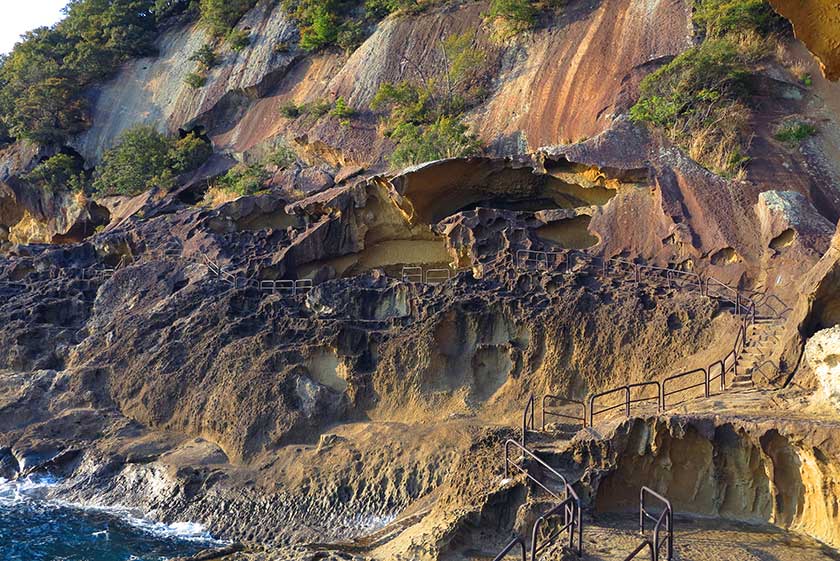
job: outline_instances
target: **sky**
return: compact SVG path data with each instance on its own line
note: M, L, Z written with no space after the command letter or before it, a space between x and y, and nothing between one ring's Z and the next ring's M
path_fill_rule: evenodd
M10 51L21 35L25 32L40 26L49 26L61 19L62 15L61 10L66 4L68 0L0 0L0 53L6 53Z

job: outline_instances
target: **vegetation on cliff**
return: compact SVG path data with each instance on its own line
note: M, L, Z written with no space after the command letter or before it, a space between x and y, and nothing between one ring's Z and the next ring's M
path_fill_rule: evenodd
M482 70L487 57L475 45L475 35L468 33L449 36L439 42L439 60L424 69L413 61L406 61L416 77L396 83L387 82L382 84L371 102L371 110L385 110L386 115L383 121L386 133L397 145L390 159L393 166L400 167L443 158L472 156L480 152L481 146L478 140L461 121L463 113L483 97L482 79L486 77Z
M650 123L665 130L677 144L686 149L691 157L712 171L727 176L738 174L748 159L746 155L749 140L750 98L753 92L754 67L772 52L773 34L784 30L784 22L764 0L703 0L696 3L694 22L703 39L698 45L687 50L642 81L640 99L631 111L631 117L637 121Z
M127 58L152 54L157 25L154 0L71 0L65 9L66 18L51 28L42 27L27 33L0 67L0 136L26 139L44 144L59 142L87 127L90 119L87 103L83 95L84 88L108 76Z
M85 92L86 88L109 77L121 64L130 58L155 54L154 44L161 22L175 15L195 12L195 3L188 0L70 0L65 9L66 17L52 28L42 27L28 32L7 57L0 58L0 147L17 139L25 139L41 144L59 144L89 127L91 118ZM216 35L228 35L235 24L257 0L201 0L199 5L202 22ZM241 36L229 39L234 46L242 44ZM207 51L201 51L202 63L209 61ZM197 85L197 77L188 81Z
M208 143L193 133L188 134L178 139L167 137L148 126L138 126L127 131L121 138L117 145L104 154L102 163L93 182L93 190L102 195L135 195L155 186L168 188L174 185L176 175L196 169L212 154L212 149Z

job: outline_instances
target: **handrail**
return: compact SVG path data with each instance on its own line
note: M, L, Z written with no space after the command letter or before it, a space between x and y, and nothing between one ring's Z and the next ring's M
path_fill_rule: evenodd
M659 559L659 551L662 545L660 541L660 531L664 522L665 527L667 546L667 560L670 561L673 556L673 509L669 500L648 487L644 486L640 490L640 533L644 534L645 530L645 519L649 519L655 522L653 542L653 547L655 554L654 559ZM659 501L662 505L663 509L658 518L649 513L645 506L645 496L649 496Z
M494 559L493 561L502 561L504 558L512 549L518 545L521 547L521 561L527 561L527 554L526 545L523 539L519 536L515 536L502 550Z
M630 561L635 558L641 552L646 548L649 548L650 553L651 557L651 561L656 561L656 558L654 550L653 545L649 540L643 540L623 561Z
M586 402L555 395L546 394L542 399L542 405L541 414L542 426L541 430L545 431L546 421L546 415L578 421L582 422L584 429L587 425L586 416ZM547 410L547 402L549 399L557 401L562 401L566 403L582 407L583 411L582 416L578 417L573 415L568 415Z
M512 439L508 439L505 443L504 448L504 478L509 480L509 466L511 465L535 483L541 488L557 500L564 500L569 497L573 497L579 501L579 497L566 478L524 446ZM562 497L548 487L529 473L527 469L519 465L515 461L510 458L510 449L511 445L519 449L523 459L529 459L534 461L556 478L563 484L564 492Z
M418 282L423 283L423 271L422 267L414 266L404 266L402 270L402 278L403 282Z
M425 284L439 284L447 281L452 279L451 270L447 268L447 269L438 268L436 269L427 269L425 273Z
M698 368L667 377L662 382L662 411L667 410L666 398L671 395L699 387L704 387L704 397L708 398L710 395L710 385L709 370L705 368ZM667 384L669 383L696 373L703 373L703 382L691 385L674 390L670 392L667 391Z
M577 493L565 477L528 449L512 439L508 439L504 445L504 478L509 479L511 465L560 503L536 520L532 534L532 561L536 560L536 554L540 548L538 544L538 531L542 523L562 510L564 514L564 525L556 532L551 535L545 545L551 542L563 532L568 530L569 534L568 548L575 550L574 541L577 534L578 544L576 550L578 556L582 556L583 546L583 535L581 501ZM542 469L561 483L563 487L562 496L550 488L538 478L532 475L525 464L528 460L536 462ZM511 458L510 450L511 446L518 448L521 455L522 465L515 460Z
M535 424L534 417L535 419L535 398L533 394L531 394L526 404L526 406L523 412L521 440L521 445L524 449L526 442L527 430L534 430ZM530 412L530 420L529 417L529 410Z
M594 426L594 420L595 416L618 408L623 406L627 417L630 417L631 405L634 403L656 400L657 404L657 411L661 411L662 401L662 387L660 382L656 381L649 381L631 384L594 394L589 397L589 426ZM624 403L606 408L599 411L595 411L595 400L597 399L618 392L624 392L625 396ZM657 395L653 397L631 399L631 393L633 389L656 385L657 391Z
M578 556L582 556L582 518L579 501L575 498L570 496L541 516L535 522L532 530L531 553L531 561L537 560L537 555L540 549L550 544L565 531L569 531L568 544L569 549L574 551L575 531L577 527L578 533L578 547L576 552ZM563 513L564 525L544 540L542 545L539 544L539 530L543 523L553 516L561 512Z

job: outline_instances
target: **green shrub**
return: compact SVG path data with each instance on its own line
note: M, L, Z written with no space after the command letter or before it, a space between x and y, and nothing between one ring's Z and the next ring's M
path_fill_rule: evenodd
M338 97L333 107L328 113L333 116L338 118L344 120L348 119L355 115L355 111L348 105L343 97Z
M217 57L215 51L212 46L208 44L205 44L198 49L191 55L189 60L198 63L204 70L208 70L214 67L217 63Z
M694 23L704 29L709 37L719 37L732 33L755 32L764 37L785 27L784 21L772 8L766 0L696 0L693 18Z
M293 101L288 101L281 105L280 110L281 115L287 118L297 118L301 114L301 110Z
M62 153L59 153L41 162L30 172L24 176L25 180L35 185L39 185L52 192L61 191L76 191L84 188L86 179L81 158Z
M311 22L300 29L300 47L306 51L311 52L319 50L335 43L338 37L339 29L339 19L338 15L330 11L327 6L323 5L316 6L311 15Z
M206 83L206 77L200 74L193 72L186 74L184 82L192 88L195 89L199 89L203 87Z
M359 46L363 43L367 35L363 25L359 22L350 20L343 23L339 28L336 38L336 44L347 53L354 51Z
M300 106L300 111L305 114L319 118L327 114L332 109L333 105L329 102L325 100L315 100L317 101L310 102Z
M98 170L98 175L93 184L94 190L101 195L136 195L154 186L170 187L171 175L169 157L170 143L165 136L148 126L139 126L125 132L116 146L105 152Z
M174 172L181 173L190 171L199 167L212 156L213 152L212 146L206 141L193 132L190 132L183 137L172 142L169 152L170 165Z
M287 168L297 161L297 155L291 148L284 143L277 146L273 151L266 159L266 163L282 168Z
M813 124L795 120L789 120L779 125L776 130L774 135L777 140L791 144L798 144L817 133L817 129Z
M529 0L492 0L490 4L490 9L487 15L487 19L497 24L497 30L500 38L507 38L528 30L535 26L537 11Z
M392 13L398 12L413 13L419 13L424 7L416 0L365 0L364 7L366 13L368 17L377 20L383 18Z
M168 138L151 127L141 125L126 131L114 147L105 152L93 183L94 190L101 195L135 195L155 186L169 188L174 185L176 173L186 172L199 166L213 153L208 144L192 133L179 140Z
M391 134L391 138L395 141L397 145L390 159L392 166L401 167L446 158L466 157L476 155L481 152L481 145L477 138L471 134L463 123L451 117L441 117L435 122L428 125L420 126L410 123L405 123L396 128Z
M202 22L209 31L216 37L222 37L228 34L245 13L249 10L256 4L256 0L200 0L200 10Z
M799 81L806 87L810 88L813 84L813 79L810 73L806 73L801 77Z
M246 30L242 30L232 29L227 33L226 42L233 51L239 52L245 49L250 43L250 33Z
M433 120L437 112L434 101L432 91L427 87L407 81L396 83L386 82L380 85L370 104L371 109L375 111L382 109L387 110L392 126L397 126L402 123L421 123Z
M245 195L252 195L264 190L264 184L269 179L270 175L261 164L244 165L240 164L231 169L223 176L216 180L215 186L229 192L244 196Z
M749 112L744 104L750 93L750 74L748 62L754 56L752 43L742 47L742 43L732 38L726 37L706 40L698 46L685 51L669 63L646 77L640 85L641 96L630 112L631 120L646 122L666 130L677 144L688 150L691 157L712 171L724 175L733 175L746 161L744 154L748 140L746 132Z

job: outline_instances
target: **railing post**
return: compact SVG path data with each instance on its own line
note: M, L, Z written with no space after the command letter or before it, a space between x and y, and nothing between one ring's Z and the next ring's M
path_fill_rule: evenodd
M626 415L629 419L631 410L630 408L631 406L630 401L631 395L631 391L629 387L625 387L625 403Z

